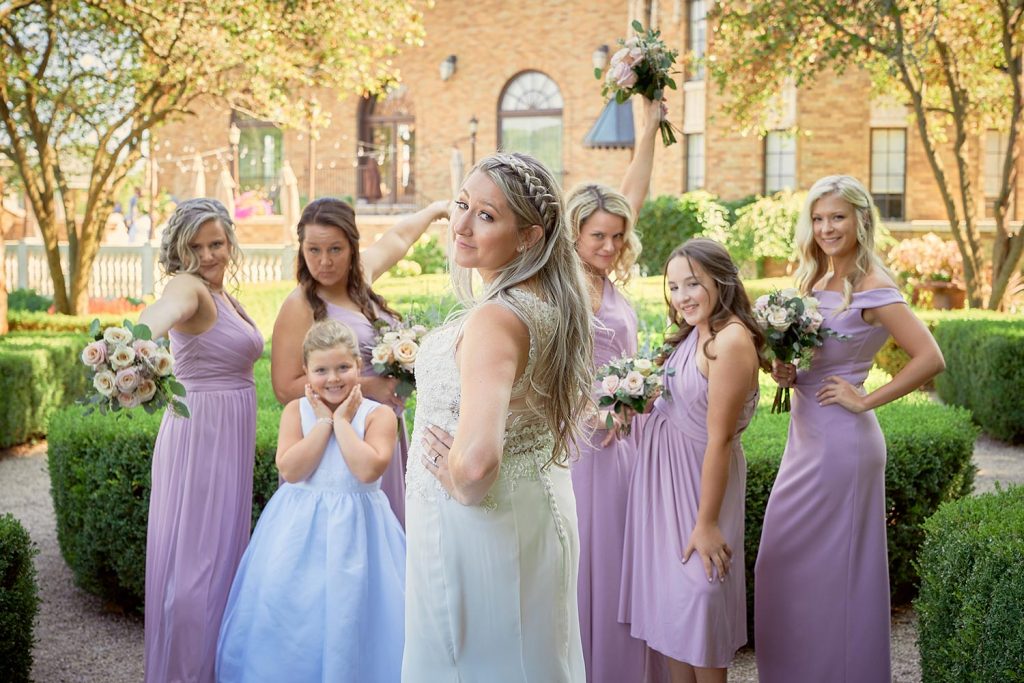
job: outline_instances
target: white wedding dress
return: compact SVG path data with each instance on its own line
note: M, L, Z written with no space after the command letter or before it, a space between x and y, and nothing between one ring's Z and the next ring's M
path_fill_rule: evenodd
M465 506L451 499L422 463L424 430L432 423L454 435L459 419L460 384L454 349L461 326L451 323L430 334L424 341L416 363L417 405L407 473L407 569L405 646L402 679L404 683L583 683L585 679L577 606L578 535L575 502L568 468L546 464L552 455L553 437L541 417L526 411L513 412L508 419L499 476L481 506ZM527 291L513 288L499 304L509 306L527 325L531 333L528 365L513 389L513 398L527 395L534 367L535 350L554 334L557 311Z

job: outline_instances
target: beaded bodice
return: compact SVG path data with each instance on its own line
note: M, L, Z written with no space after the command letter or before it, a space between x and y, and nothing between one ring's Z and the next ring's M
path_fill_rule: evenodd
M416 365L417 401L407 472L407 494L430 501L449 497L435 477L423 464L423 435L428 425L435 425L454 435L458 426L460 410L460 377L455 355L462 324L457 321L436 329L423 340ZM497 480L483 503L484 507L494 508L502 491L513 490L522 480L540 480L552 453L554 438L542 416L528 408L510 411L506 424L502 460ZM498 299L494 303L507 306L523 319L530 331L530 343L528 361L523 373L513 387L512 398L528 398L534 373L536 350L554 334L557 320L555 309L531 293L514 287L506 293L515 303Z

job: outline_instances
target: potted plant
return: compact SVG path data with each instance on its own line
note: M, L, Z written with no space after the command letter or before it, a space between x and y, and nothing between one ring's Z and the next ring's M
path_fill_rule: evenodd
M898 275L910 295L912 303L937 309L963 308L966 293L962 283L963 279L962 258L954 242L945 240L930 232L919 238L902 240L889 253L890 266Z

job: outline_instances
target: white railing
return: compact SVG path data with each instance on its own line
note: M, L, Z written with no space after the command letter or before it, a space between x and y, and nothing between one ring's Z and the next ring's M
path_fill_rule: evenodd
M127 245L102 245L93 266L89 289L90 297L140 297L151 294L159 295L166 281L157 262L159 246L156 242ZM5 283L8 291L20 288L29 288L51 297L54 291L44 246L40 240L22 240L18 241L5 241ZM293 280L295 267L295 248L289 245L244 245L242 249L245 257L239 277L240 282L251 283ZM62 268L67 275L68 245L62 242L60 249Z

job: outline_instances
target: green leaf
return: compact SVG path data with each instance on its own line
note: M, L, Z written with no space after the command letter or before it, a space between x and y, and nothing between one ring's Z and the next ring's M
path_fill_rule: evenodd
M595 67L594 72L595 79L601 80L602 74L603 73L601 69Z
M644 33L644 29L642 25L638 20L634 20L631 24L631 28L638 33Z
M186 391L184 387L181 383L174 379L166 379L167 388L171 391L170 392L176 396L182 397L186 396Z
M101 338L100 331L100 321L98 318L94 318L90 325L88 334L92 337L96 339Z
M136 324L133 331L134 337L138 340L152 340L152 334L150 329L147 325L143 324Z
M185 403L180 401L175 400L171 403L171 407L175 414L181 417L186 418L190 418L190 413Z

